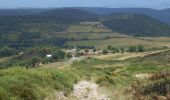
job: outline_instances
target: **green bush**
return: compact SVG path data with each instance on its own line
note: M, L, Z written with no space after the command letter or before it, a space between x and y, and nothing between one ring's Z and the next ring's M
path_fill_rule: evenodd
M144 52L145 50L144 46L140 45L139 45L137 49L138 52Z
M106 48L109 50L113 49L112 48L112 46L110 45Z
M107 50L103 50L103 54L108 54L108 51Z
M125 48L123 47L120 48L121 53L124 53L125 52Z
M67 53L66 56L68 58L72 58L72 53Z
M112 52L114 53L118 53L119 51L119 49L117 48L113 48L115 47L111 48Z
M111 85L112 83L112 85L115 84L116 84L113 78L109 76L102 76L104 77L99 77L96 82L98 84L102 86L109 85Z
M65 52L61 50L58 50L52 54L52 56L53 60L57 60L64 59L66 55L66 53Z
M130 52L136 52L137 51L137 47L135 46L130 46L128 50Z

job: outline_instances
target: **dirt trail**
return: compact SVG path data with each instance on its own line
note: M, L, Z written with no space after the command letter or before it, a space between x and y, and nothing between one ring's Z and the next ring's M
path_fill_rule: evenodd
M74 85L73 95L72 93L72 95L80 99L81 100L110 100L110 98L108 98L106 94L102 93L102 91L101 91L96 83L86 81L82 81Z
M108 95L104 93L96 83L91 82L83 80L83 81L78 82L80 83L74 84L73 90L73 94L72 92L71 97L65 97L63 93L64 92L58 92L56 95L56 100L109 100L111 99L107 96Z

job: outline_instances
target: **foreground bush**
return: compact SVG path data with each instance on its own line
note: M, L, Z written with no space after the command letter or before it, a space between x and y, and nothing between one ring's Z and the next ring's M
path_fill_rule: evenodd
M144 87L143 93L144 95L155 94L162 95L166 96L168 92L169 94L170 91L170 87L169 89L170 85L170 79L164 79L162 80L158 80L160 81L155 82Z
M0 73L0 100L41 100L45 98L48 94L54 90L58 90L65 91L65 93L69 93L72 91L72 87L74 83L77 79L76 75L70 72L64 71L60 71L56 69L31 69L17 68L13 68L11 69L1 70Z
M147 83L144 85L140 84L136 84L136 86L131 86L134 88L135 92L133 95L134 95L134 98L141 100L170 100L170 95L169 97L170 91L170 78L168 73L164 74L160 73L156 74L154 74L150 79L149 83ZM163 98L165 99L162 99Z

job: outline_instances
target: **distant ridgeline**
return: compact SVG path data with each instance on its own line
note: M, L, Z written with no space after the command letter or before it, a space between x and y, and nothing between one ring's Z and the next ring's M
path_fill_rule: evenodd
M19 10L15 11L15 9L12 14L7 14L3 13L2 15L2 10L0 10L0 45L7 45L13 47L30 47L35 45L46 44L52 44L60 46L64 44L64 43L69 40L66 38L58 38L51 35L50 33L62 31L65 31L69 25L74 24L76 24L82 21L90 20L94 19L95 14L92 14L88 12L74 9L54 9L52 10L46 11L48 10L44 10L44 12L40 11L37 11L37 13L34 12L34 13L27 15L23 12L21 15L22 11L18 14ZM9 12L9 10L6 11ZM13 13L17 12L16 13L16 14Z
M158 9L144 8L108 8L94 7L90 8L90 7L85 8L87 7L80 7L79 9L87 11L93 13L101 15L113 14L118 13L126 13L124 14L129 13L133 13L145 15L153 18L162 22L167 23L165 24L170 24L170 10L169 8L165 9L157 10Z
M53 44L58 46L62 46L63 45L68 41L70 41L70 39L66 37L62 38L60 37L56 37L58 31L59 32L67 32L67 28L71 25L74 24L78 24L81 22L87 21L91 22L95 21L96 22L103 22L103 24L113 30L113 32L117 32L129 35L138 36L170 36L170 26L162 22L147 16L138 14L130 13L126 13L122 14L121 12L112 14L112 13L101 14L97 13L92 10L91 11L86 9L78 8L61 8L59 9L20 9L14 10L10 9L6 10L0 10L0 45L6 45L12 47L18 48L23 47L30 47L43 44Z
M170 36L170 26L169 26L166 24L162 22L156 20L147 16L138 14L112 14L105 17L103 18L107 19L103 21L104 25L110 27L113 31L118 32L129 35L138 36Z

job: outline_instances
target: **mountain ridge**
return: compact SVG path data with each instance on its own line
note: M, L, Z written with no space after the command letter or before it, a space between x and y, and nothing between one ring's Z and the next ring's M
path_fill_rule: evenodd
M92 19L96 18L98 16L96 14L83 10L71 8L62 8L60 9L51 9L44 12L39 13L38 15L41 16L50 16L58 18L62 18L71 19L79 20Z
M167 24L170 24L170 13L169 8L165 9L157 10L158 9L146 8L99 8L101 7L97 8L99 7L91 8L85 8L81 7L83 8L79 7L81 8L77 8L80 9L91 12L101 15L111 14L118 13L136 13L141 14L152 17L153 18L163 22Z
M140 36L170 36L170 26L167 25L160 21L159 21L147 16L139 14L130 13L124 14L126 13L121 13L117 14L112 14L109 16L108 16L105 18L103 18L108 20L103 21L104 25L112 29L112 31L119 32L127 35Z

